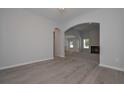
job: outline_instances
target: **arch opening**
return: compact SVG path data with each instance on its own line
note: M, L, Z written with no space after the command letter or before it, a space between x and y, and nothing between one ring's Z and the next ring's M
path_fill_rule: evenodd
M59 54L60 46L60 32L61 30L60 29L56 27L55 29L54 27L53 36L53 56L54 58L59 56L60 52Z
M99 64L100 48L100 23L92 22L88 23L90 22L86 23L79 24L69 28L69 29L65 31L65 55L66 57L71 56L83 56L81 57L85 56L86 58L86 56L96 59L98 62Z

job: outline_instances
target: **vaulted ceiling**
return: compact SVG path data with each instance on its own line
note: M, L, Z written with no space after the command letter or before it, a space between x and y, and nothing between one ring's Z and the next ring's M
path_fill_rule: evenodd
M28 9L25 9L32 12L38 15L46 17L50 19L59 23L66 22L80 15L87 14L85 13L91 12L97 9L93 8L65 8L63 12L62 13L56 8L32 8Z

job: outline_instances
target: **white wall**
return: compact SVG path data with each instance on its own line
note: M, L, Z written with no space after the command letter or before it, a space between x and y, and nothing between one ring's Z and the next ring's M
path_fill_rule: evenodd
M124 9L122 9L120 10L121 14L121 30L122 32L121 37L123 37L124 37ZM122 62L123 62L122 65L124 65L124 42L123 38L122 38L121 43L121 47L120 54Z
M9 66L21 64L34 61L41 60L52 59L53 57L53 33L54 27L56 27L55 23L54 23L51 21L40 16L35 15L29 12L24 9L0 9L0 68L3 68Z
M124 50L123 48L124 44L124 42L122 45L123 38L122 33L124 29L124 26L121 24L124 23L124 16L121 16L122 11L119 9L99 9L95 11L87 14L85 15L80 16L70 21L63 26L63 31L65 31L69 28L78 24L83 23L92 22L96 22L100 23L100 49L101 47L100 53L101 51L100 58L100 64L103 65L113 67L119 69L124 70L124 61L123 59L124 57L122 56L124 52L120 52ZM64 44L65 43L63 42L63 46L60 47L63 47L63 48L60 49L62 49L64 48ZM62 38L64 42L64 38L65 37L62 37ZM64 57L64 52L63 55ZM124 15L124 12L123 13Z

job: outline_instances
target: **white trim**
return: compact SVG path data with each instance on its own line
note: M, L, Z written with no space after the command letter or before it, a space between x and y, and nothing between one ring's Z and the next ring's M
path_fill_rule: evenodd
M117 67L108 65L103 64L99 64L99 66L108 68L120 71L124 71L124 69L122 68Z
M62 55L57 55L60 57L64 58L66 56Z
M0 66L0 70L3 70L16 67L22 66L30 64L39 62L43 61L52 60L54 58L47 58L49 59L38 60L27 62L18 64L12 65L1 67Z

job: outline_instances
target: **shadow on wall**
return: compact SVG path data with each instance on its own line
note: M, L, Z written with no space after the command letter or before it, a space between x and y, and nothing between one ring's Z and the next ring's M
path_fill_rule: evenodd
M66 31L65 32L65 54L70 54L75 52L80 53L78 52L83 53L89 53L87 54L94 53L99 53L100 39L100 23L82 23L84 24L79 24L70 28Z

